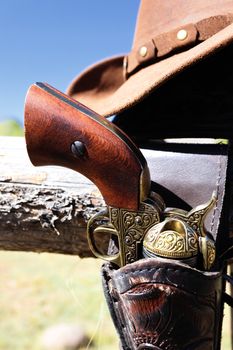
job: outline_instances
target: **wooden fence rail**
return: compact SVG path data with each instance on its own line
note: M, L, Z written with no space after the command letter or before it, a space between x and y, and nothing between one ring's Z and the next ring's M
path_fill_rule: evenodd
M86 222L89 217L103 207L104 203L100 194L96 187L84 177L71 170L59 167L34 167L29 160L26 149L24 137L0 137L0 250L7 250L43 252L48 252L79 255L81 257L85 257L92 256L87 243L86 234Z

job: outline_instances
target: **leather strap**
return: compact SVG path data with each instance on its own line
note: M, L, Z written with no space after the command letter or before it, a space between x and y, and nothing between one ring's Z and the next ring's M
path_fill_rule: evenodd
M154 63L155 61L171 55L176 52L185 50L189 47L192 47L204 41L229 25L233 22L233 14L227 14L225 15L213 16L202 20L196 23L191 23L180 27L168 32L160 34L153 38L150 38L147 42L143 43L137 48L132 50L125 58L124 65L126 78L128 77L140 68Z

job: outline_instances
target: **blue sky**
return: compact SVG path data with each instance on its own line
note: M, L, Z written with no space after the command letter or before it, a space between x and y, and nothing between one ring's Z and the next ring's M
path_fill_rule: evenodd
M97 61L116 54L126 53L131 49L137 12L140 0L39 0L2 0L0 13L0 120L13 117L23 122L23 112L25 95L28 88L31 84L37 81L47 82L63 92L74 77L89 65Z

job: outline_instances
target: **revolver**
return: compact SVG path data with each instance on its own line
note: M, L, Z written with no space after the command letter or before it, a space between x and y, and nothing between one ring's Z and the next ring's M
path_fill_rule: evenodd
M25 103L25 134L28 153L32 163L37 166L52 165L62 166L75 170L90 179L99 189L106 203L106 208L92 217L89 221L87 227L87 237L91 251L95 256L111 262L119 267L129 264L143 258L158 257L173 258L184 261L192 265L198 264L199 256L205 269L210 269L215 259L215 250L214 241L209 233L204 229L204 220L207 214L212 208L216 200L215 194L207 203L192 209L189 213L177 208L167 208L161 196L151 191L151 185L150 174L146 160L140 150L125 133L111 122L77 101L73 99L46 83L35 83L28 90ZM99 235L108 235L110 244L107 253L98 247L96 237Z

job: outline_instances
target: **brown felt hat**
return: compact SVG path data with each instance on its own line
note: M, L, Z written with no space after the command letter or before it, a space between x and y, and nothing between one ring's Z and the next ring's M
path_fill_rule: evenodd
M68 88L67 93L97 112L104 116L116 114L131 107L149 95L160 86L180 72L230 44L233 42L233 0L142 0L140 5L133 45L131 52L125 56L117 56L104 60L89 67L72 82Z

